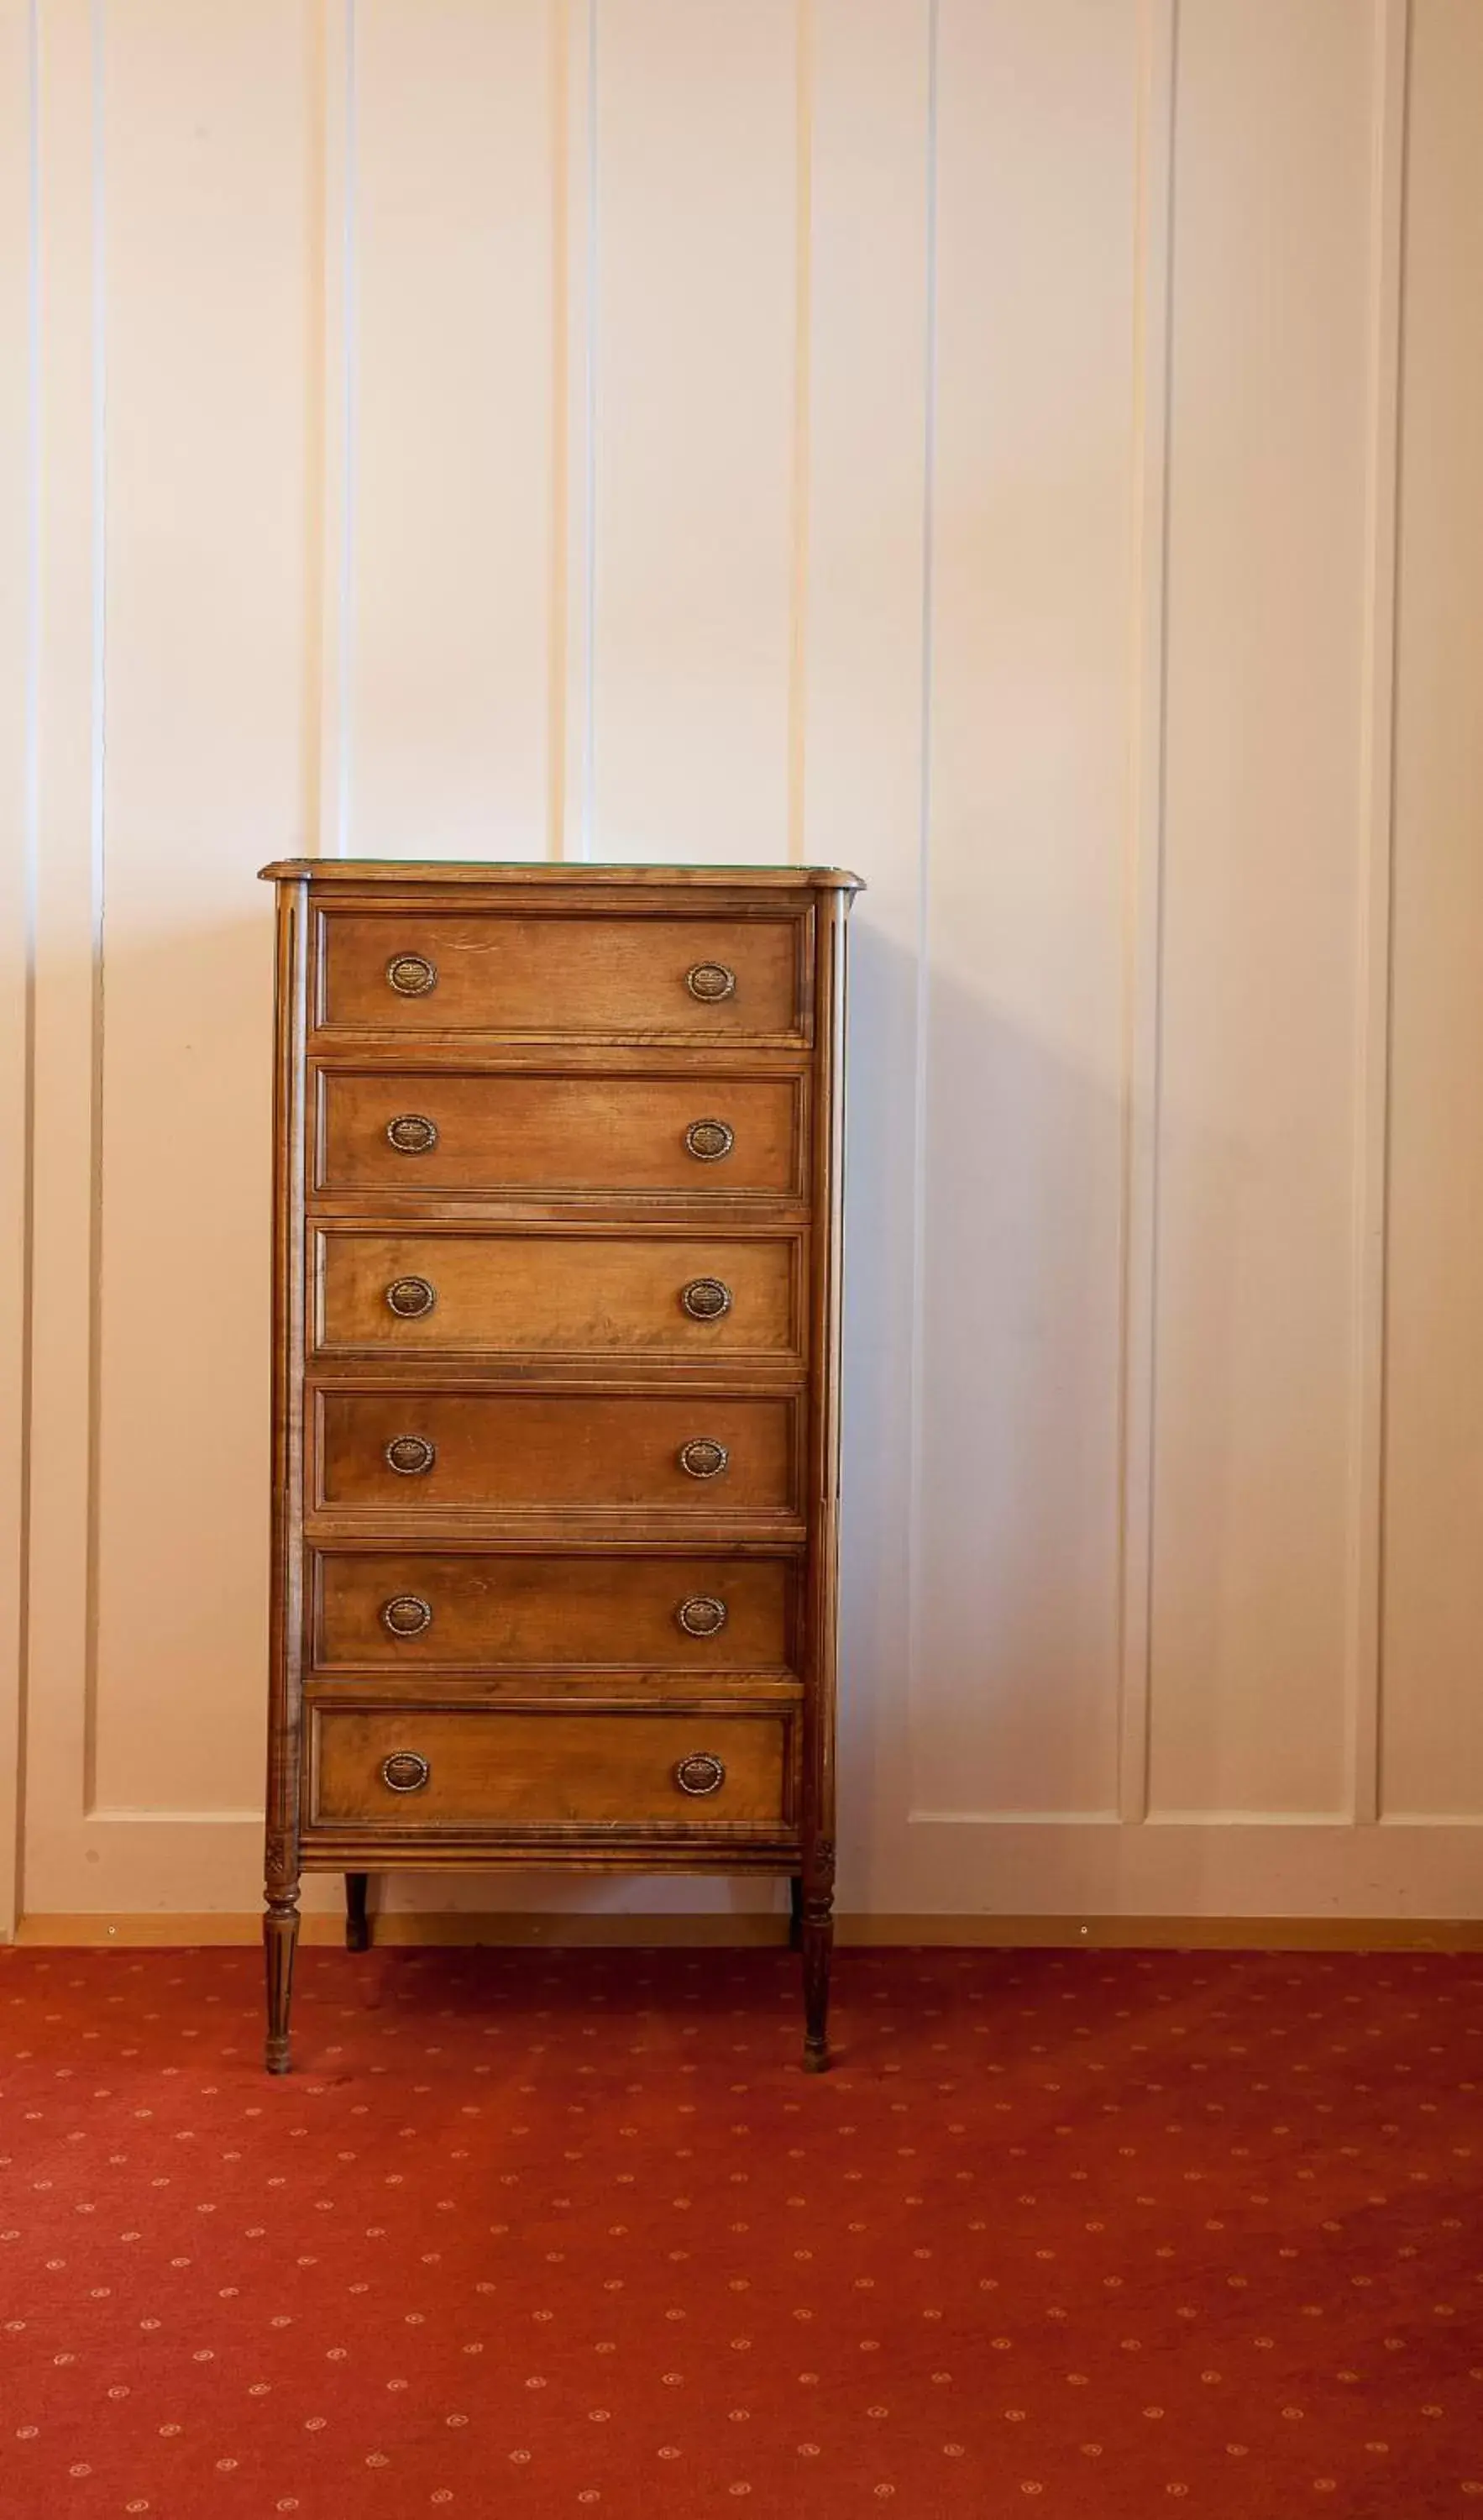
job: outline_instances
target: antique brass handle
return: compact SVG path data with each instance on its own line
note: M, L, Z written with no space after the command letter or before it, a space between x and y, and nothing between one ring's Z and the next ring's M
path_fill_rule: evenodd
M430 1440L415 1434L396 1436L385 1445L383 1457L389 1467L400 1475L420 1475L431 1469L436 1458L436 1447Z
M680 1300L683 1308L692 1319L702 1322L715 1321L732 1310L733 1298L731 1288L718 1279L705 1277L691 1281L681 1291Z
M432 1608L427 1600L418 1596L405 1595L392 1598L385 1602L381 1613L382 1625L395 1638L413 1638L425 1632L432 1622Z
M437 980L436 967L427 958L417 953L400 953L393 956L386 965L385 977L392 990L397 994L412 997L427 994L435 987Z
M723 1159L732 1151L735 1142L735 1132L729 1124L718 1119L707 1118L695 1121L685 1131L685 1148L692 1157L702 1162L715 1162Z
M688 1755L677 1763L673 1772L675 1781L682 1792L694 1796L705 1796L715 1793L725 1781L726 1772L723 1762L712 1754L700 1752Z
M726 1602L715 1597L696 1596L686 1598L677 1605L675 1616L683 1632L695 1638L706 1638L718 1634L726 1625L728 1614Z
M411 1320L429 1314L436 1301L436 1291L431 1282L417 1275L395 1279L385 1289L385 1299L392 1312L400 1318Z
M731 968L717 962L701 962L691 968L686 976L686 985L695 998L703 1003L718 1003L732 997L736 990L736 973Z
M697 1479L709 1479L725 1472L729 1463L729 1448L711 1439L697 1438L687 1442L678 1453L679 1465L686 1473Z
M397 1793L410 1793L420 1790L427 1784L430 1772L428 1762L419 1753L403 1750L388 1755L382 1763L381 1776L388 1789Z
M439 1134L435 1123L428 1116L418 1114L400 1114L388 1121L385 1131L386 1139L395 1150L404 1154L418 1154L430 1151L437 1147Z

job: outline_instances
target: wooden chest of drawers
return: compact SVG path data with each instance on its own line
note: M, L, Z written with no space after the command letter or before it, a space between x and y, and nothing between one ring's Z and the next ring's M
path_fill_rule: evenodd
M273 1616L266 1853L267 2066L285 2072L301 1871L343 1871L351 1948L369 1939L367 1879L379 1869L486 1866L786 1873L803 1967L806 2066L824 2065L832 1901L840 1143L846 916L858 879L836 871L488 866L292 860L263 871L278 885Z

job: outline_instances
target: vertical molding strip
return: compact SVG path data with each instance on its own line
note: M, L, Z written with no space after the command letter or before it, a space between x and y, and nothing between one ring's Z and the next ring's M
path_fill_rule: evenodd
M546 858L554 862L564 855L566 749L566 672L568 579L569 431L567 426L570 353L568 317L569 248L567 204L569 189L569 13L561 0L549 11L548 119L550 248L550 491L546 701L547 723L546 811Z
M929 0L925 169L922 511L921 516L921 736L914 1030L915 1064L912 1161L911 1347L908 1411L909 1435L906 1631L907 1635L906 1720L910 1735L921 1658L921 1551L923 1516L925 1324L924 1319L927 1176L930 886L934 653L935 467L937 439L940 0Z
M812 204L814 53L813 0L794 0L795 22L795 253L793 412L790 560L790 639L787 724L787 861L800 866L807 860L807 797L806 790L808 614L810 556L810 482L812 428L812 300L813 234Z
M1167 644L1167 558L1178 0L1140 0L1135 252L1131 619L1132 698L1125 871L1125 1049L1121 1319L1119 1517L1119 1816L1132 1823L1146 1819L1149 1793L1152 1577L1156 1398Z
M45 1908L58 1893L58 1847L90 1806L96 1644L96 1591L101 1067L106 527L104 202L102 196L105 0L51 0L36 12L36 330L39 446L35 518L37 593L32 810L35 969L30 1044L31 1133L24 1724L24 1901Z
M303 352L306 408L303 493L303 614L305 681L302 715L300 826L296 854L317 854L322 842L321 808L327 695L324 660L329 564L327 500L328 422L323 385L329 299L328 243L329 207L327 158L328 119L327 26L324 6L315 4L305 12L303 61L306 134L305 207L306 279Z
M554 378L552 724L548 854L580 862L592 855L594 691L593 670L596 477L596 326L598 301L597 156L597 0L557 0L554 102Z
M17 397L18 434L7 441L6 460L18 463L14 569L18 599L8 615L18 642L4 663L9 690L18 697L17 753L4 764L9 799L3 823L7 845L1 878L3 995L0 999L0 1052L5 1063L5 1109L0 1121L0 1157L4 1170L5 1241L0 1259L0 1309L5 1346L0 1368L4 1414L4 1459L0 1462L0 1523L6 1567L4 1632L0 1640L0 1944L12 1939L21 1909L24 1802L30 1401L33 1025L40 589L39 0L16 12L20 76L5 102L23 155L22 205L15 229L0 240L24 311L23 389Z
M1404 296L1404 259L1411 0L1372 0L1371 309L1364 666L1361 704L1362 887L1356 1002L1356 1102L1350 1517L1350 1588L1346 1693L1352 1819L1360 1823L1377 1822L1382 1808L1381 1746L1386 1324L1390 1108L1397 565Z
M87 1477L82 1808L89 1817L96 1806L101 1488L102 1298L104 1257L104 1141L105 1041L108 508L107 0L91 0L91 287L90 291L92 558L91 571L89 859L91 926L90 1117L91 1182L88 1264Z
M19 1116L22 1139L22 1184L18 1222L20 1274L17 1359L18 1381L15 1663L13 1668L15 1763L9 1821L13 1831L0 1897L0 1932L12 1935L23 1911L27 1770L27 1674L29 1665L34 1348L36 969L39 861L42 625L43 414L41 306L41 0L29 0L27 19L27 114L30 155L28 171L26 590L23 807L21 950L24 964L22 998L22 1044Z
M312 839L319 855L343 857L351 849L353 801L353 639L355 494L357 404L356 178L356 0L315 0L323 12L322 233L322 311L320 554L318 829Z

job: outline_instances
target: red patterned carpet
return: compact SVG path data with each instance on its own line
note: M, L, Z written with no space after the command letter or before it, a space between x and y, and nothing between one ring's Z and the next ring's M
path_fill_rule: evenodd
M654 2520L715 2514L1095 2515L1423 2515L1483 2510L1483 1961L1443 1958L845 1952L838 1964L837 2070L815 2080L798 2073L794 1965L783 1953L304 1954L292 2079L260 2076L254 1954L0 1954L0 2509L31 2520L297 2514L304 2520L403 2520L416 2513Z

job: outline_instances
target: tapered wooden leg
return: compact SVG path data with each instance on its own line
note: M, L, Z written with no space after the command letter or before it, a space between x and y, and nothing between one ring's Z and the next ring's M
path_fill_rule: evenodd
M346 1872L345 1877L345 1893L346 1914L345 1935L346 1949L352 1952L364 1952L369 1948L371 1940L368 1911L368 1894L369 1876L363 1872Z
M802 1950L803 1900L803 1881L801 1875L793 1875L789 1881L789 1893L790 1911L788 1940L788 1948L795 1952Z
M286 2074L290 2069L290 2022L294 1958L298 1933L298 1885L269 1896L264 1921L267 2019L264 2067L271 2074Z
M820 1889L806 1886L802 1902L801 1938L805 2019L804 2071L816 2072L827 2070L829 2063L827 2029L833 1936L831 1888Z

